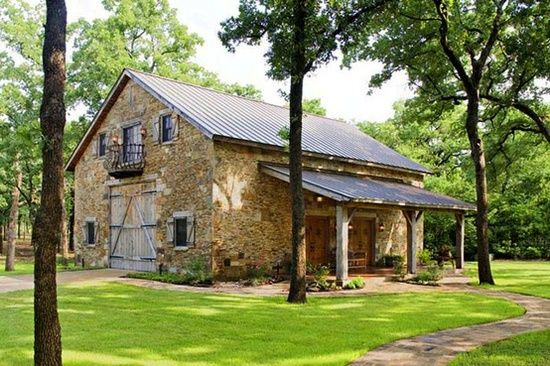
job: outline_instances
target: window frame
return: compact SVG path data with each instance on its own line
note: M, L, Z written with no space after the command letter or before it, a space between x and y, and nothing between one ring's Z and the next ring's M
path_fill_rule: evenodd
M96 222L94 221L88 220L85 222L86 228L85 233L86 235L85 240L85 244L91 246L96 245Z
M189 247L188 242L188 237L189 233L187 232L188 222L188 217L186 216L182 216L180 217L174 217L173 228L173 239L174 247L177 248L187 248ZM183 226L184 232L184 236L183 238L179 238L178 231L178 223ZM179 239L184 239L180 242Z
M171 113L165 113L167 114L163 114L160 116L159 133L160 139L159 139L161 144L169 144L173 142L174 138L174 120ZM169 118L170 122L170 138L165 140L165 127L164 129L165 122L165 118Z

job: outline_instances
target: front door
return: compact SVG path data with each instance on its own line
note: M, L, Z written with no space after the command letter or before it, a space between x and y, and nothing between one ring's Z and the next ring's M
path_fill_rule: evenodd
M370 218L365 218L354 216L351 221L349 227L349 242L348 246L349 252L356 257L362 257L366 259L365 265L374 265L374 250L375 220Z
M329 218L320 216L306 216L306 257L308 262L317 265L325 265L329 264Z
M112 188L110 196L110 268L152 272L156 271L156 236L155 199L156 191L153 184L138 184Z

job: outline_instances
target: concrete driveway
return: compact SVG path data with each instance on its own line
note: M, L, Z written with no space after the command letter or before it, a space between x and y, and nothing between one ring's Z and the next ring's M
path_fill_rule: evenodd
M98 270L91 270L75 271L61 272L57 273L57 284L63 284L85 282L101 282L117 280L119 278L126 275L128 271L109 269L102 269ZM0 293L29 289L34 288L34 279L32 274L26 275L0 276Z

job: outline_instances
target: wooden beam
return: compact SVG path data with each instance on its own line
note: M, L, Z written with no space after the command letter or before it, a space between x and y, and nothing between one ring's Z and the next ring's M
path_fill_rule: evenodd
M416 232L416 227L417 221L422 217L422 211L416 211L404 210L403 213L407 221L407 272L411 274L415 274L416 272L417 261L416 258L417 247Z
M456 222L456 235L455 239L456 249L456 269L464 269L464 229L465 223L464 218L464 214L460 213L455 214Z
M341 285L348 279L348 230L349 220L347 207L338 204L336 207L336 279L338 284Z

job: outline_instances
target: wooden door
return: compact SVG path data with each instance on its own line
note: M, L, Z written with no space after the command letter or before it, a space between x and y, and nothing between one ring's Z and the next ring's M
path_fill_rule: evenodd
M306 216L306 255L307 261L313 264L318 265L322 264L327 266L329 263L329 217L313 216Z
M112 188L110 199L110 264L112 268L156 272L156 229L155 206L155 196L156 190L146 184Z
M350 223L349 234L349 245L348 247L350 252L358 256L365 255L367 259L367 264L373 265L374 255L373 257L374 249L374 240L375 220L369 218L353 217Z

